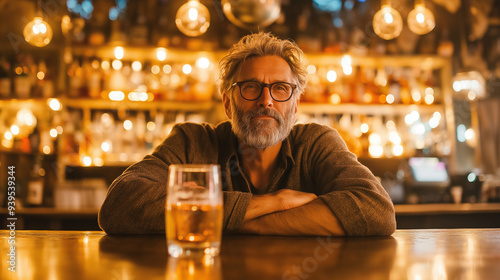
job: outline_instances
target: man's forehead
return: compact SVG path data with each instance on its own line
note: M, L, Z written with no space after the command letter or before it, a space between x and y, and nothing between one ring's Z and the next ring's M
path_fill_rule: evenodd
M242 78L255 79L259 79L261 75L272 75L272 79L285 81L292 78L292 72L290 67L286 61L282 58L278 56L262 56L260 57L254 57L248 58L241 63L237 72L235 76Z

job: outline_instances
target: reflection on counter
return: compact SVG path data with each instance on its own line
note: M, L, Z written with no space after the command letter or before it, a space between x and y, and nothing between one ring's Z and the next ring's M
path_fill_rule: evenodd
M215 257L205 256L201 258L177 258L169 257L167 265L166 279L173 280L196 280L200 279L209 280L220 280L224 278L222 278L220 257Z

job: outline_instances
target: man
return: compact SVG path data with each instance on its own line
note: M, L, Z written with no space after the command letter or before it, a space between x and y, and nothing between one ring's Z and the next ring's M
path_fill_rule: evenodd
M299 98L305 87L307 74L302 51L293 42L278 39L269 34L261 32L244 37L230 49L229 54L220 61L221 90L224 108L229 120L218 125L185 123L176 125L163 143L141 161L131 166L113 182L99 213L99 221L101 228L110 234L131 233L163 233L165 226L165 202L168 165L181 163L220 164L223 176L224 200L224 231L229 232L281 235L329 235L344 236L389 235L394 232L396 225L393 205L388 195L378 181L368 169L360 164L334 129L316 124L294 125L299 104Z

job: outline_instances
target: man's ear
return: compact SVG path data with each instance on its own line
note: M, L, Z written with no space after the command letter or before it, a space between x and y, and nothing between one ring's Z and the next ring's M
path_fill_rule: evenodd
M222 95L222 100L224 108L225 113L229 120L230 119L232 118L232 114L230 102L230 98L227 92Z
M300 94L295 101L296 102L295 106L294 115L294 122L296 121L298 113L298 109L300 102Z

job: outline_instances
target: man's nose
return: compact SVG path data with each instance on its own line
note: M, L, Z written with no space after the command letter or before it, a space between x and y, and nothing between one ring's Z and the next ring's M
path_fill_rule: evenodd
M258 100L258 104L259 106L268 107L272 107L273 105L273 100L271 96L270 87L268 86L264 86L262 89L262 93Z

